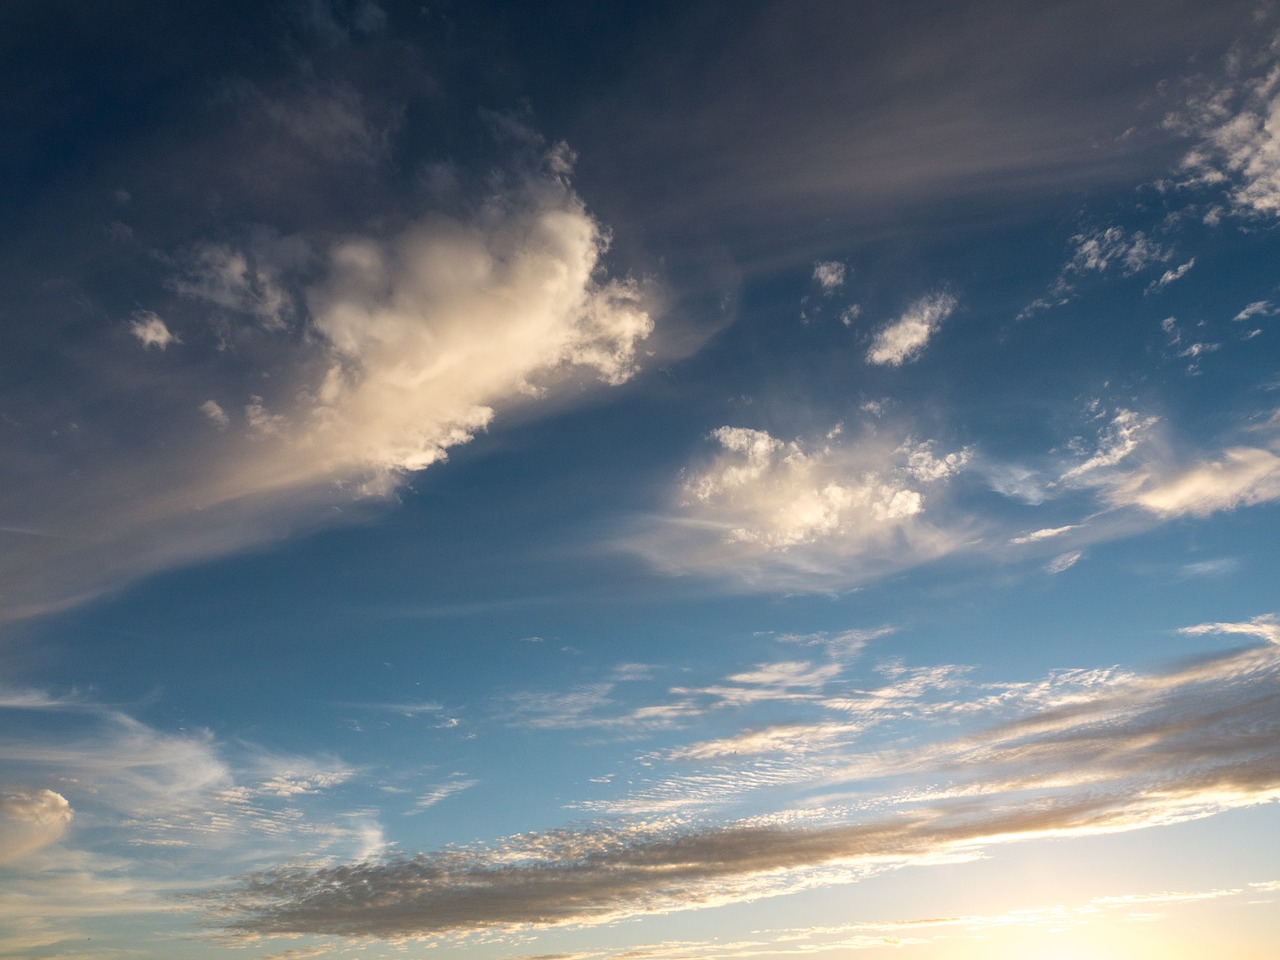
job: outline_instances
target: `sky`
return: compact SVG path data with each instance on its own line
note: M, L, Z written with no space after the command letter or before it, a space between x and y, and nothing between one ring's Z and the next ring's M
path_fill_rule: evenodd
M450 957L490 960L1268 958L1280 936L1280 10L1271 3L1199 0L577 4L374 0L86 4L12 0L0 16L0 940L0 959L156 960Z

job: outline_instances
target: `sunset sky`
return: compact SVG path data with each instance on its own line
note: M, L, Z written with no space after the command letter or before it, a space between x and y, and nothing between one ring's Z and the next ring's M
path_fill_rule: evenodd
M444 957L471 960L841 960L1274 960L1280 913L1280 7L1236 0L569 3L359 0L164 3L9 0L0 14L0 959L275 960Z

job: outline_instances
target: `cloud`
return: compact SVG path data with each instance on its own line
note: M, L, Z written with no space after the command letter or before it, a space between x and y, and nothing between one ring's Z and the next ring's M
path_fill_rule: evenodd
M200 409L217 428L224 429L230 425L230 418L222 408L216 401L210 399L205 401L200 405Z
M1171 438L1160 433L1161 418L1122 408L1105 415L1096 401L1088 405L1094 421L1103 424L1092 441L1078 435L1066 445L1081 460L1056 467L1057 478L1039 481L1034 486L1044 499L1072 491L1093 490L1103 511L1134 507L1162 521L1182 516L1203 516L1280 499L1280 458L1271 449L1275 444L1273 420L1247 427L1242 435L1256 441L1259 435L1266 437L1266 446L1228 445L1217 454L1194 461L1171 453ZM1072 532L1084 523L1013 538L1010 543L1025 544L1049 537ZM1091 539L1109 535L1107 531L1127 529L1124 521L1112 526L1094 519L1089 524ZM983 465L1000 491L1001 469ZM1202 353L1216 345L1194 345L1184 356ZM1024 470L1029 482L1039 476L1035 471Z
M736 575L811 589L838 582L853 583L881 572L940 556L955 548L959 535L931 523L930 504L943 498L947 483L966 468L973 454L967 447L940 455L932 442L907 438L895 443L886 434L869 430L851 439L836 428L820 439L783 441L762 430L724 425L710 434L721 450L705 467L685 471L675 515L666 523L632 538L627 544L667 568Z
M1165 518L1184 515L1203 517L1215 512L1280 500L1280 458L1269 450L1249 447L1234 447L1224 451L1220 459L1200 462L1190 467L1168 469L1155 465L1140 467L1121 479L1105 493L1106 499L1115 506L1136 506Z
M957 307L957 301L951 294L938 293L923 297L915 302L894 322L877 333L867 354L867 362L878 365L899 366L918 357L940 325L948 319Z
M1035 838L1083 836L1175 823L1280 797L1280 743L1274 736L1274 705L1280 693L1280 657L1271 645L1229 653L1157 674L1114 680L1087 697L953 740L863 762L845 773L860 785L912 771L933 776L939 789L900 796L889 815L860 816L847 810L797 824L782 816L733 821L717 826L689 827L677 821L659 825L599 826L507 837L492 844L309 869L271 869L206 894L206 902L229 932L250 937L305 935L430 939L474 931L605 923L628 916L713 906L817 885L844 882L898 865L978 852L995 844Z
M1267 300L1263 300L1250 303L1235 315L1233 321L1241 322L1252 318L1256 316L1273 316L1277 311L1271 301Z
M1210 634L1219 634L1252 636L1280 646L1280 616L1274 613L1270 613L1257 616L1248 621L1235 623L1225 622L1208 623L1180 628L1179 633L1195 636Z
M48 789L26 790L0 794L0 864L11 863L59 839L73 818L73 810L64 796Z
M170 331L164 320L152 311L139 310L135 312L134 317L130 324L130 331L145 348L155 347L162 351L172 344L181 343L180 339Z
M1280 141L1276 132L1280 127L1280 71L1269 52L1256 59L1237 55L1228 62L1227 79L1192 96L1183 112L1169 116L1165 125L1198 141L1182 158L1181 169L1186 178L1181 185L1224 190L1234 214L1252 217L1271 217L1280 213Z
M812 280L820 286L824 293L829 294L833 292L844 284L846 276L846 267L841 261L820 261L814 264Z
M297 307L282 278L282 270L295 268L310 256L308 245L301 237L281 238L269 232L258 230L249 249L237 249L227 244L213 243L200 244L183 256L181 272L170 279L170 286L181 296L254 318L268 332L284 331L293 320Z
M1183 516L1200 516L1280 500L1280 457L1274 451L1274 418L1242 428L1220 452L1196 459L1177 452L1177 436L1159 416L1124 407L1107 410L1097 399L1087 404L1085 430L1031 463L1001 463L967 447L945 452L934 442L906 437L894 444L892 425L876 421L854 436L838 428L819 438L784 441L764 430L726 425L710 433L719 454L685 471L670 513L618 542L666 571L727 577L757 589L811 591L848 589L889 573L962 551L998 560L1036 560L1056 574L1083 557L1086 547ZM979 475L995 492L1033 506L1054 502L1075 505L1077 519L1066 524L1061 510L1049 515L1058 522L1030 532L1011 529L1008 515L960 499L969 487L958 482L965 473Z
M152 450L132 450L126 441L132 409L100 411L93 455L74 458L74 471L58 458L72 456L35 434L23 462L33 470L8 484L8 507L70 536L0 548L0 572L6 583L3 617L25 616L79 601L151 571L216 555L296 529L359 514L359 501L393 494L411 473L429 467L513 409L580 398L587 383L617 385L632 377L654 325L637 282L607 278L602 265L609 237L568 184L562 152L550 148L534 159L519 159L469 216L430 213L338 239L287 237L259 228L242 244L203 242L176 258L171 286L180 305L206 313L203 349L186 351L190 364L168 394L144 398L156 410L148 423ZM193 409L219 428L217 436L189 429ZM155 324L144 327L156 347L168 342Z
M417 814L429 809L447 798L477 785L479 780L465 778L460 774L455 774L448 780L435 786L425 794L421 795L410 810L406 811L406 815Z
M1204 354L1215 352L1221 348L1221 344L1217 343L1209 343L1197 342L1189 345L1183 350L1179 352L1179 357L1188 357L1197 358Z
M232 749L205 732L169 734L147 725L117 709L83 700L70 700L29 693L6 697L0 709L32 711L56 717L57 735L0 736L1 794L7 783L42 781L58 785L59 794L25 792L8 786L9 795L35 797L50 812L47 822L70 821L70 802L98 828L112 828L130 845L219 846L229 835L279 839L301 831L316 845L321 832L297 820L285 807L331 790L352 778L352 768L333 759L274 754L242 743Z
M601 718L599 711L614 704L610 696L615 684L602 682L579 686L568 692L523 692L512 696L506 706L507 721L512 725L543 729L555 729L610 725L620 722L616 717Z
M1047 572L1051 574L1056 574L1061 573L1075 565L1084 556L1083 551L1076 550L1064 553L1054 558L1046 567Z
M1079 525L1067 525L1059 527L1040 529L1025 535L1011 538L1009 542L1016 545L1034 543L1063 535L1079 528Z
M1107 427L1099 437L1096 449L1082 462L1068 469L1061 477L1061 481L1068 483L1076 482L1089 483L1094 475L1117 465L1131 455L1159 421L1157 417L1141 415L1133 411L1122 408L1115 413Z
M1122 276L1129 277L1150 267L1171 260L1175 254L1140 230L1130 233L1118 225L1084 231L1071 237L1072 250L1070 258L1062 267L1046 294L1027 305L1016 316L1020 321L1045 310L1068 304L1078 296L1075 279L1087 273L1103 274L1118 267ZM1161 289L1185 275L1195 263L1193 259L1165 273L1146 287L1146 293Z
M1166 270L1161 277L1151 283L1147 288L1147 292L1160 290L1185 276L1195 265L1195 258L1193 257L1186 262L1180 265L1176 269Z
M1173 255L1140 230L1128 235L1122 228L1114 226L1072 236L1075 248L1071 259L1064 268L1064 273L1104 272L1119 264L1124 275L1129 276L1155 264L1166 261Z
M786 724L748 731L728 737L699 742L673 750L669 755L672 760L704 760L780 752L793 753L819 750L830 746L832 742L850 737L865 728L862 724L828 723L817 724Z
M797 441L786 444L763 431L723 426L711 434L727 453L711 469L687 482L684 489L694 504L725 504L744 521L730 532L731 539L780 549L846 534L855 517L890 523L913 517L923 510L923 496L903 483L884 482L878 477L864 477L842 485L825 462L836 453L831 446L808 454Z
M330 858L373 857L385 848L375 817L361 810L333 813L334 794L355 776L352 768L332 758L276 754L241 741L220 741L205 731L165 733L113 707L81 697L61 697L37 690L0 691L0 865L0 910L9 918L29 918L32 922L0 933L0 954L22 956L44 952L36 947L100 938L97 923L145 914L152 934L175 933L191 909L175 895L175 876L186 886L217 882L228 873L281 862L320 863Z
M754 669L730 675L727 679L730 683L755 687L788 689L797 688L820 688L841 671L841 666L835 662L816 666L808 661L781 661L757 665Z
M309 436L335 462L384 473L420 469L443 458L448 447L465 442L494 418L495 406L535 398L568 367L588 368L607 383L620 384L633 373L637 344L653 330L634 286L616 281L600 283L594 278L604 243L599 229L563 189L552 189L511 221L485 231L450 222L425 223L386 243L352 239L334 248L330 281L310 297L316 328L331 345L330 365L318 387Z
M866 629L854 629L842 631L833 634L823 631L815 633L799 635L793 634L781 634L776 638L782 643L822 648L830 659L843 662L847 662L858 656L870 641L896 633L897 627L887 625L881 627Z

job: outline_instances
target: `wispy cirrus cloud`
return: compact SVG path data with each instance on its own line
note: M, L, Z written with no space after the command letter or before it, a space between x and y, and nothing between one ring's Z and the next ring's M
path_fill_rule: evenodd
M1257 616L1245 622L1218 622L1201 624L1180 628L1179 633L1195 636L1213 634L1252 636L1276 644L1280 644L1280 615L1270 613Z
M1233 447L1224 450L1219 458L1200 461L1187 466L1148 464L1127 474L1107 490L1105 496L1111 504L1119 506L1136 506L1162 517L1199 516L1280 499L1280 458L1269 449L1253 447Z
M477 785L479 781L456 772L448 779L434 786L418 798L410 809L406 811L406 815L412 815L424 812L450 797L467 790Z
M1076 436L1066 446L1075 456L1036 468L980 463L976 467L988 475L994 488L1016 495L1019 490L1005 487L1004 476L1018 472L1021 487L1034 492L1033 502L1046 502L1070 493L1090 492L1098 507L1088 521L1051 527L1010 538L1010 545L1031 546L1058 539L1082 544L1124 533L1134 522L1142 525L1188 516L1200 517L1280 500L1280 458L1275 451L1277 440L1271 422L1251 426L1227 437L1217 451L1198 455L1179 451L1172 428L1159 417L1124 408L1092 415L1097 426L1092 437Z
M1064 273L1104 272L1117 267L1124 275L1128 276L1171 258L1172 254L1142 231L1127 232L1117 225L1103 229L1097 229L1076 235L1071 238L1074 246L1073 254L1064 269Z
M732 821L718 826L592 827L505 838L499 844L314 869L283 869L256 874L237 887L209 893L207 901L230 933L248 936L324 934L342 937L432 938L471 931L600 923L651 912L697 908L784 892L799 885L845 882L892 866L1031 838L1082 836L1168 824L1267 801L1280 794L1280 757L1274 732L1274 705L1280 694L1280 658L1271 645L1227 653L1158 673L1117 679L1067 704L1036 712L977 733L860 762L843 774L860 784L904 776L947 782L946 788L905 794L889 817L832 812L798 826L776 817Z
M1241 322L1258 317L1267 317L1276 315L1277 309L1270 300L1261 300L1249 303L1233 317L1234 321Z

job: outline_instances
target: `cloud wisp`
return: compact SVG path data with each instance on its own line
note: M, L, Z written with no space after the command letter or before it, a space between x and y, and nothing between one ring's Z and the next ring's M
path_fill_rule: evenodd
M313 935L430 939L477 931L601 923L651 912L698 908L784 892L798 885L844 881L902 864L1029 838L1078 836L1151 827L1268 801L1280 794L1280 738L1276 737L1276 706L1280 699L1280 656L1270 643L1183 665L1165 673L1119 678L1088 695L968 736L862 762L845 771L848 787L901 777L906 771L935 785L883 816L845 814L797 824L784 817L743 820L715 826L598 826L508 837L496 844L311 869L284 869L259 873L205 898L221 926L238 936Z

